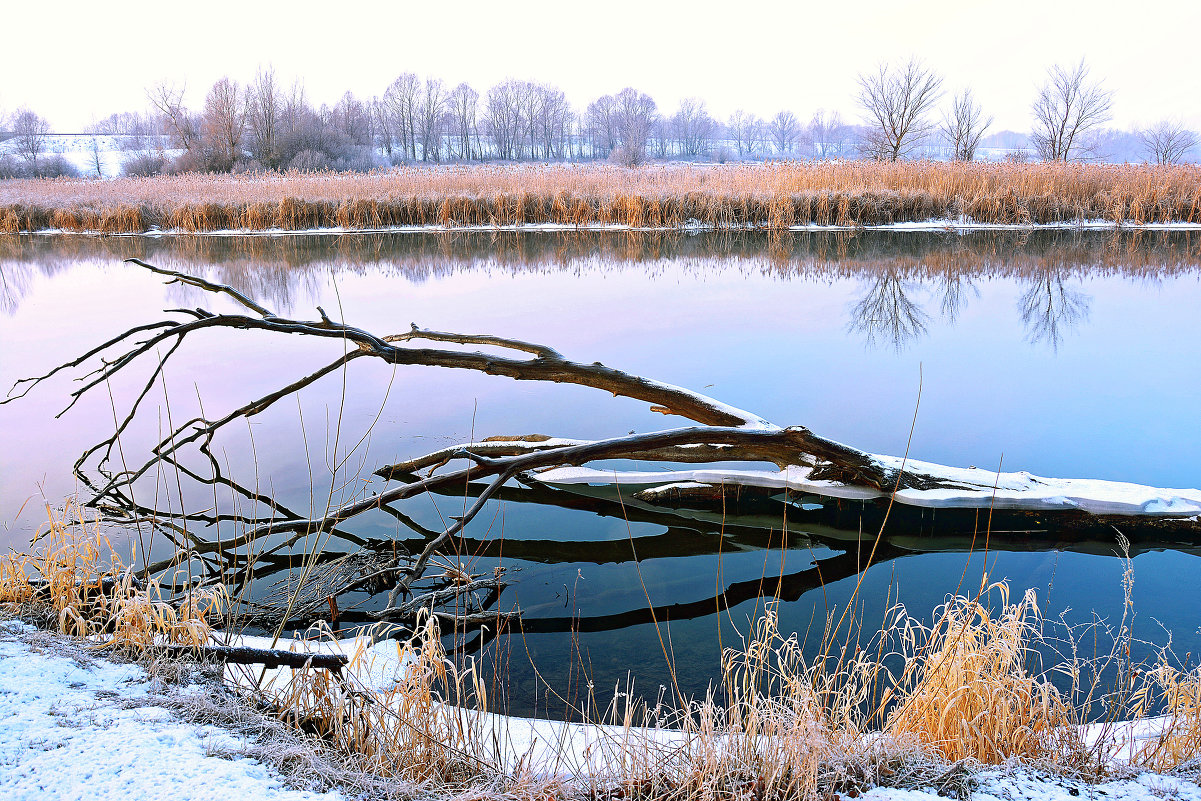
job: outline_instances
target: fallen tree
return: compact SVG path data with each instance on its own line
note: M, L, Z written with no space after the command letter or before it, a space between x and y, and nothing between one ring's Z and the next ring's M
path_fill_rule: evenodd
M20 380L2 403L12 402L61 371L81 370L81 382L68 407L136 362L151 362L151 374L110 436L88 449L75 464L76 473L92 493L88 504L142 519L156 512L133 502L132 484L164 463L188 472L180 459L183 448L192 446L209 462L214 480L232 487L210 448L217 433L236 421L245 421L359 359L370 357L391 365L467 370L523 381L569 383L648 403L651 410L684 419L687 425L590 441L534 434L492 437L437 450L375 471L391 485L332 507L319 516L304 516L255 493L253 498L270 506L270 515L233 515L244 530L220 547L236 548L272 537L275 544L258 559L313 534L336 531L341 524L371 510L391 511L393 503L422 494L455 492L474 484L474 502L440 531L428 530L416 551L394 549L390 559L306 569L298 584L286 586L286 614L318 610L337 594L366 587L389 593L378 618L413 620L419 612L457 604L456 619L482 623L497 616L484 607L505 586L500 577L431 572L432 562L490 501L512 485L572 492L583 486L616 486L647 506L662 510L722 507L742 497L812 498L818 501L787 513L820 521L839 512L841 502L855 502L878 512L869 520L882 529L893 507L938 510L950 519L962 512L1004 513L1007 526L1052 538L1068 533L1092 537L1115 527L1127 538L1150 537L1194 541L1201 532L1201 491L1161 489L1109 481L1042 478L1028 474L956 468L867 452L820 436L802 426L783 427L704 395L599 364L571 361L549 346L491 335L433 331L412 325L409 331L384 336L333 319L318 306L318 320L285 318L232 287L129 258L130 262L176 282L235 300L241 313L215 313L202 308L170 310L168 318L135 326L43 375ZM268 332L340 341L345 352L328 364L221 416L196 416L172 427L140 465L113 458L122 437L184 339L214 329ZM670 471L597 470L588 466L600 460L628 460L676 466ZM477 598L475 605L461 606L465 594ZM761 467L729 467L729 463L751 463ZM305 604L295 602L300 592L309 593Z

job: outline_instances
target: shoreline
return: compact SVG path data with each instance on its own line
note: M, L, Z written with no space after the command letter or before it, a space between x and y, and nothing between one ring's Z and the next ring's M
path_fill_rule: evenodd
M851 232L943 232L948 233L1061 231L1070 232L1201 232L1201 223L1187 222L1145 223L1127 223L1102 220L1087 220L1051 223L984 223L967 220L933 219L920 222L902 222L874 225L797 225L781 228L754 225L734 226L716 226L697 223L678 226L643 227L616 224L575 225L562 223L535 223L520 225L417 225L364 228L338 226L295 229L273 228L232 228L208 230L160 229L132 232L108 232L98 229L77 230L58 228L47 228L0 233L13 236L64 236L146 238L187 237L243 237L338 236L366 234L543 233L676 233L683 234L720 233L760 233L765 234Z
M181 801L233 790L243 799L291 799L298 801L389 798L419 789L406 781L373 776L324 745L206 683L191 663L148 665L116 660L78 640L43 630L14 618L0 618L0 709L9 713L0 737L0 789L16 800L86 789L89 797L100 799L163 795ZM1201 775L1190 770L1158 772L1115 764L1107 778L1088 779L1044 765L1012 762L997 766L921 761L903 765L887 779L848 794L873 801L936 801L950 790L983 801L1018 797L1064 801L1079 797L1104 797L1112 801L1201 801ZM493 731L509 737L526 729L524 739L501 770L532 798L573 798L572 788L604 787L606 773L621 776L612 761L630 757L633 748L650 747L652 753L673 748L672 731L647 729L651 742L637 746L638 730L486 715ZM425 788L424 796L450 798L468 788ZM510 793L489 794L490 781L481 781L479 797L515 797ZM554 758L547 762L529 758L548 748ZM1131 726L1131 741L1147 736Z

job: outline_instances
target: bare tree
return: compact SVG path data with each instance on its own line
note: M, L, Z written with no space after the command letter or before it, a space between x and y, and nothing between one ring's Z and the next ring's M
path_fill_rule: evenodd
M1191 149L1197 145L1198 141L1197 133L1184 127L1180 121L1162 120L1151 127L1139 132L1139 137L1145 150L1150 158L1160 165L1168 165L1180 163Z
M973 161L984 132L992 125L993 117L984 118L981 107L976 103L970 89L965 89L953 97L951 111L943 117L942 131L943 135L952 148L954 159L958 161Z
M177 146L187 151L197 150L200 143L200 129L199 120L183 105L183 97L187 86L164 82L147 89L147 99L160 114L164 122L164 130L172 136Z
M694 98L682 100L679 109L671 119L672 134L676 141L681 154L694 157L702 155L710 149L717 124L708 113L702 100Z
M370 146L372 139L372 120L369 107L347 90L329 113L329 124L343 136L348 144L361 149Z
M1035 119L1032 141L1039 156L1046 161L1068 161L1084 142L1085 135L1109 121L1112 102L1112 93L1104 89L1099 81L1088 81L1089 69L1082 59L1071 71L1056 65L1049 69L1047 82L1041 87L1032 107Z
M480 156L480 149L477 117L478 109L479 93L466 83L461 83L448 94L447 103L450 113L450 133L457 150L457 156L462 159L469 160Z
M527 81L507 80L492 87L487 93L485 115L486 126L495 150L496 157L503 160L521 159L531 85Z
M227 77L222 77L213 86L206 97L201 123L202 144L208 155L208 166L221 170L229 170L242 156L241 142L245 126L244 95L238 84Z
M865 143L867 152L876 159L895 161L908 153L916 143L926 137L935 127L928 114L941 95L942 79L914 56L905 64L894 69L884 62L873 73L862 73L858 76L859 98L869 129Z
M531 92L529 112L532 136L531 147L532 154L547 160L565 157L569 125L572 113L564 91L549 85L534 85Z
M627 166L636 166L645 162L648 155L648 145L659 118L655 101L647 95L627 86L615 95L602 96L588 106L585 116L585 126L592 144L593 155L599 157L610 157Z
M656 115L655 121L652 132L652 137L655 147L655 154L657 158L666 159L670 153L672 138L672 123L671 119L660 115Z
M48 121L27 108L18 111L13 118L13 131L17 153L36 170L38 157L45 151L46 145L50 130Z
M650 96L627 87L615 96L615 111L618 136L621 148L620 161L627 166L638 166L646 160L648 141L658 115L656 103Z
M827 113L822 109L817 109L801 136L802 140L810 146L813 155L820 159L837 158L843 155L849 132L848 126L844 124L838 112Z
M280 166L278 139L282 100L273 68L268 67L259 71L253 84L246 91L246 117L252 138L251 151L256 159L266 167L275 168Z
M785 153L792 152L798 140L800 129L796 116L791 111L780 111L771 119L770 130L772 140L778 152Z
M420 80L415 73L403 73L395 79L385 92L382 101L386 110L385 116L389 122L388 127L395 140L399 140L402 152L406 153L409 159L416 160L416 124L418 97L420 90Z
M749 150L747 140L750 115L742 109L736 109L727 120L727 134L733 141L740 158Z
M761 153L765 150L768 143L769 131L767 123L757 115L751 114L746 118L745 135L748 153L753 154L757 152Z
M89 152L92 170L95 172L97 178L104 178L103 169L103 164L98 137L92 135L89 145Z
M616 102L613 95L606 95L599 98L589 105L585 114L585 125L590 142L593 157L607 158L616 150L619 144L615 108Z
M418 99L417 116L417 128L421 146L421 161L441 161L442 153L443 121L446 109L446 94L441 79L427 77Z

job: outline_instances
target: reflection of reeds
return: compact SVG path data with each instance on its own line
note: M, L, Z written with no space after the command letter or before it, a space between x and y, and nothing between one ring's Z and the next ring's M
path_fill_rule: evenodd
M1201 236L1188 232L1110 232L1016 231L951 234L924 232L791 232L770 234L749 232L582 232L447 232L425 235L368 233L345 236L132 237L0 236L0 274L11 280L0 281L0 307L15 309L33 271L52 276L77 261L139 258L184 272L204 274L286 310L308 282L325 279L330 269L357 273L373 271L421 282L475 269L514 273L568 270L585 274L633 268L644 274L679 268L695 274L732 269L796 279L874 278L878 273L891 271L906 281L935 281L943 295L943 312L956 312L973 278L1041 276L1049 271L1072 278L1103 275L1158 277L1196 271L1201 261Z
M97 182L77 180L20 180L0 183L0 233L49 229L126 233L158 227L197 232L230 229L375 228L393 226L469 225L504 226L537 224L678 227L694 222L719 228L750 226L779 229L794 225L872 225L946 218L968 218L980 223L1037 224L1093 219L1122 223L1201 222L1201 170L1192 164L1169 167L1078 164L1015 164L912 162L778 163L762 165L685 165L629 170L606 165L412 167L362 174L298 173L245 176L191 174Z

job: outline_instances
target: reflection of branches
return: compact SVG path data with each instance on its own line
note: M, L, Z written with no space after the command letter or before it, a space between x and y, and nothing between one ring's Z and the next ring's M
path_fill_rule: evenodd
M1065 333L1087 319L1090 308L1091 298L1081 291L1065 287L1063 270L1048 270L1034 277L1019 299L1019 308L1022 319L1027 328L1027 340L1033 343L1045 342L1057 351Z
M323 236L163 237L0 236L0 275L19 265L29 265L47 277L85 261L112 262L133 256L184 272L202 273L236 288L281 312L292 308L325 281L330 271L368 271L399 276L415 283L480 268L518 273L530 271L611 271L633 268L644 274L670 262L690 269L743 269L793 277L840 278L871 275L890 269L910 280L928 280L946 271L969 269L974 276L1023 277L1058 265L1072 275L1118 274L1129 277L1197 272L1201 240L1194 231L1035 231L984 231L950 235L923 231L761 232L448 232L424 235L368 233ZM196 293L187 287L172 289L173 303L193 305Z
M899 352L909 341L926 334L928 315L907 296L906 282L893 270L887 270L882 272L873 280L866 293L850 310L849 330L863 332L870 347L880 340L888 341Z
M22 298L27 292L32 278L32 268L29 264L17 262L7 262L0 264L0 310L8 314L14 313L19 305Z
M935 279L940 287L940 312L947 322L952 323L956 321L969 294L975 298L979 298L979 290L970 274L965 271L957 270L949 270L937 274Z

